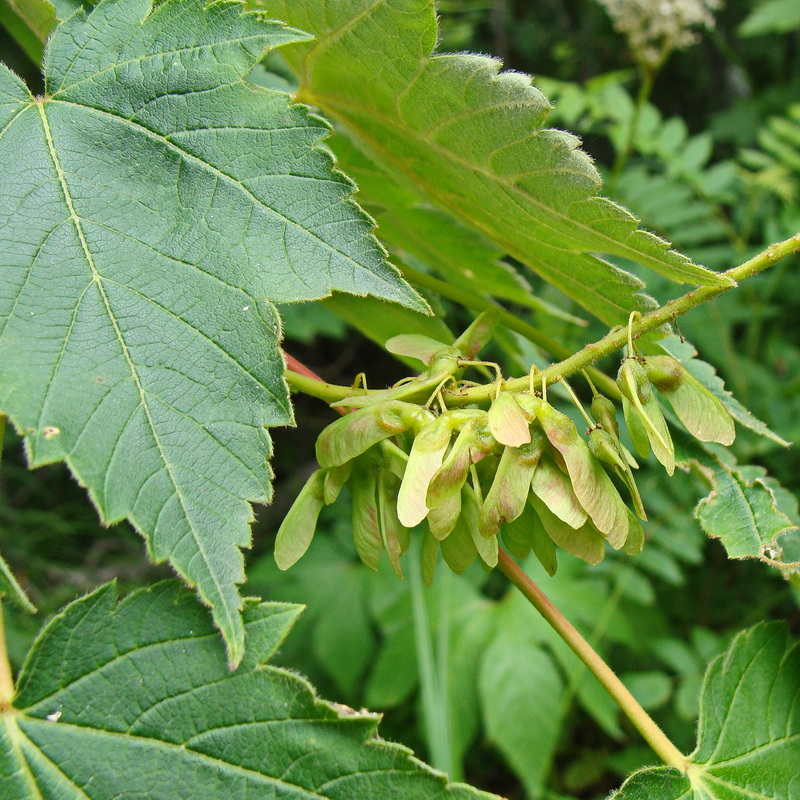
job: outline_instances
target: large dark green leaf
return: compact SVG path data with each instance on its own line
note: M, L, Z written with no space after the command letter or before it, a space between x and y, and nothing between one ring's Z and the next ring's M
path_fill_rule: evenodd
M49 43L45 65L46 97L34 98L15 75L0 64L0 249L4 279L0 295L0 408L23 434L32 466L65 459L108 523L127 517L146 537L154 559L167 559L211 607L236 664L244 646L237 584L244 578L239 548L249 543L250 503L270 500L269 428L293 421L279 347L280 323L272 302L295 302L328 296L334 289L383 297L422 310L425 305L385 261L368 219L349 198L354 185L333 167L330 155L320 144L328 126L284 94L249 84L242 79L268 48L307 38L305 34L241 9L237 3L168 0L152 10L149 0L104 0L89 14L79 10L56 30Z
M447 784L446 777L417 761L406 748L383 741L375 735L379 716L318 700L311 686L296 674L265 664L282 642L300 612L300 606L279 603L247 604L244 611L248 647L239 670L230 674L222 644L205 609L175 581L137 592L118 603L111 584L72 604L46 627L32 648L19 679L14 708L0 713L0 796L5 800L146 798L150 800L257 798L359 800L370 797L403 800L463 800L494 797L463 785Z

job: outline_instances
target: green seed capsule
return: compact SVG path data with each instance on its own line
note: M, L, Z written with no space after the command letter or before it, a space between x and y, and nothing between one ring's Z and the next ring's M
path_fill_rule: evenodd
M554 543L547 533L529 502L522 514L515 521L503 525L501 532L505 545L512 554L518 558L526 558L531 550L551 577L557 570L557 551Z
M449 537L456 524L461 512L461 494L460 492L449 497L446 501L435 508L430 509L427 516L427 520L430 530L434 537L441 541Z
M547 404L540 411L539 420L551 444L562 456L576 496L595 527L606 536L611 546L618 550L627 538L628 530L627 510L616 489L598 461L592 455L571 419Z
M322 431L316 443L316 453L319 464L324 467L334 467L339 466L360 455L374 445L385 439L403 432L413 426L422 424L433 416L416 405L399 401L388 401L365 407L350 413L334 422Z
M591 407L591 414L595 421L601 425L603 429L613 437L619 439L619 431L616 416L616 409L613 402L608 398L599 394L595 394L592 400Z
M377 470L374 462L369 458L366 462L360 461L355 463L349 486L352 498L352 525L353 539L358 556L369 569L377 570L380 554L383 547L378 521L378 513L376 492L377 488Z
M352 466L352 462L348 462L340 466L330 468L325 470L323 493L325 504L330 506L338 497L342 488L346 483L350 477Z
M443 558L450 568L457 574L462 574L474 561L477 556L477 550L469 528L464 518L459 517L450 534L440 542L440 547Z
M397 512L402 525L410 528L420 523L428 515L427 495L429 486L433 477L441 466L452 435L451 420L445 414L426 424L415 438L405 470L398 498Z
M711 441L729 445L733 443L735 436L735 429L733 419L721 401L684 368L682 364L672 357L667 355L647 356L645 363L645 370L651 382L667 398L676 414L690 433L701 441Z
M325 472L317 469L309 478L281 524L276 540L274 558L280 570L287 570L303 556L312 541L320 512L325 503L324 490Z
M458 355L456 348L423 335L417 334L402 334L388 339L385 343L385 349L394 354L404 356L418 360L429 366L437 355L443 353L453 356Z
M571 527L577 529L586 523L587 515L573 489L570 479L557 465L549 454L544 454L541 459L531 481L531 490L556 516Z
M420 551L420 564L422 577L424 585L429 588L433 583L438 562L439 550L440 545L438 541L427 529L423 529L422 540Z
M396 505L399 482L393 473L381 468L377 475L377 494L378 524L382 543L391 564L398 578L403 579L399 558L407 551L410 539L410 533L408 529L402 526L397 516Z
M645 428L649 442L655 456L662 464L669 475L673 474L675 466L674 446L662 412L653 391L644 368L635 358L625 358L622 363L617 381L624 398L629 402L630 406L623 404L627 423L635 413ZM628 426L638 451L641 444L634 437L640 437L640 432L635 432Z
M554 543L569 553L593 565L599 564L603 560L605 553L605 540L602 534L588 521L579 529L574 529L559 519L534 495L530 495L529 501L540 520L545 530Z
M625 553L629 555L637 555L643 548L645 541L644 531L639 521L629 509L629 533L623 548Z
M485 415L481 418L477 417L468 421L461 430L441 466L431 480L427 495L427 504L429 508L434 509L459 493L467 478L470 466L477 462L496 447L496 442L489 432Z
M642 519L647 519L643 504L634 478L628 463L623 457L620 452L621 445L613 440L604 430L595 429L589 432L588 441L589 449L598 460L611 466L614 471L625 484L629 492L637 514Z
M497 564L499 553L497 537L485 538L481 535L479 528L480 508L477 498L472 487L466 485L462 493L462 516L469 530L481 560L489 567L494 568Z
M469 327L459 336L454 345L465 359L470 360L474 359L482 348L488 343L499 320L499 309L491 308L481 313Z
M490 489L487 493L480 511L479 528L481 535L488 538L496 535L502 523L516 519L523 511L530 488L532 478L546 443L546 436L538 429L533 431L532 441L517 448L505 447Z
M488 414L488 423L490 431L496 440L501 444L512 447L517 447L531 441L531 436L529 428L529 421L513 394L506 392L500 394L490 407Z

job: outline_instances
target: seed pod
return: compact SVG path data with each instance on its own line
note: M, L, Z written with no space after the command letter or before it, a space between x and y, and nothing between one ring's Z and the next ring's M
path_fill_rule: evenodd
M324 467L340 466L361 454L374 445L385 439L403 432L414 425L421 425L428 419L432 419L432 415L416 405L399 401L389 401L365 407L350 413L334 422L322 431L316 443L316 453L319 464Z
M606 536L612 547L619 550L627 537L628 521L626 508L615 487L599 463L591 454L571 419L547 404L540 411L539 420L551 444L562 456L576 496L595 527Z
M637 454L643 458L647 458L650 451L650 443L647 431L636 410L632 403L623 394L622 399L623 411L625 423Z
M574 529L559 519L534 495L529 495L529 502L538 516L547 534L556 544L567 552L593 565L599 564L603 560L605 553L605 541L603 535L592 526L588 520L580 529Z
M459 351L451 346L420 334L402 334L391 338L386 341L384 347L391 353L419 360L429 366L436 355L443 352L453 355L458 355Z
M331 505L338 497L342 487L346 484L350 476L352 467L352 462L348 462L337 467L333 467L325 470L323 491L324 501L326 505Z
M517 447L531 441L531 436L529 428L529 422L513 393L505 392L500 394L490 407L488 414L489 429L496 440L501 444L512 447Z
M457 574L462 574L474 561L477 556L477 550L467 523L463 518L459 517L452 531L445 539L440 542L440 546L443 558L450 568Z
M396 445L392 442L388 440L384 440L378 445L380 453L380 462L382 467L402 481L408 459L408 455Z
M618 452L632 469L637 469L638 465L634 458L620 440L615 407L612 401L600 394L594 394L591 406L591 412L594 419L611 438ZM646 442L646 432L644 436Z
M488 566L494 568L497 564L499 553L496 535L488 539L481 536L479 528L480 508L473 489L467 485L462 492L462 514L464 521L468 528L480 557Z
M433 477L440 467L452 435L450 419L443 415L426 424L415 438L406 467L398 497L398 517L403 525L410 528L420 523L428 515L427 496L428 488Z
M601 425L603 429L613 437L619 439L619 431L616 416L616 409L613 402L608 398L600 394L595 394L592 399L591 406L591 414L595 421Z
M617 382L623 395L632 405L633 409L646 430L649 443L655 456L662 464L670 476L674 473L675 463L674 446L658 402L654 395L644 367L634 358L625 358L622 363L618 376ZM631 409L625 407L626 423L631 415ZM635 442L638 451L640 445ZM635 434L631 431L632 439Z
M453 345L465 359L470 360L474 359L482 348L488 343L499 320L499 308L490 308L480 314L468 328L461 334Z
M501 532L505 545L514 556L521 559L526 558L531 549L549 575L554 575L557 569L557 552L553 541L548 535L532 506L529 502L525 509L517 519L502 526Z
M637 514L643 519L648 519L633 475L627 462L623 457L611 436L601 429L593 429L588 436L588 444L590 451L599 461L609 464L614 471L625 484L631 496Z
M579 528L587 521L587 515L574 492L570 479L556 464L550 455L546 453L541 459L536 470L533 474L531 484L531 490L557 517L575 529Z
M378 514L376 492L377 487L376 464L370 459L365 462L361 461L355 463L349 486L352 497L352 525L353 539L358 556L369 569L377 570L380 554L383 546L378 521Z
M534 394L524 393L517 393L514 396L526 417L529 422L535 421L542 407L546 404L544 400Z
M485 413L468 421L460 431L442 464L433 477L429 486L426 501L429 508L434 509L459 493L467 478L470 465L480 460L496 446L496 442L489 432Z
M669 355L647 356L645 363L645 371L652 384L667 398L676 414L690 433L701 441L711 441L730 446L735 439L735 429L733 419L721 401L687 371L681 363Z
M591 453L601 462L606 463L623 471L627 469L627 464L620 454L612 437L604 430L600 428L594 428L588 432L588 446Z
M401 525L396 513L397 491L400 481L390 472L382 468L378 470L377 481L377 494L378 522L381 540L390 562L399 579L403 578L402 570L399 561L400 557L407 551L410 539L410 531Z
M629 555L637 555L643 548L645 540L644 531L639 521L629 509L629 533L623 548L625 553Z
M496 535L502 523L514 520L522 513L531 485L531 481L547 440L540 429L534 429L532 441L517 448L505 447L490 489L485 498L480 511L479 522L480 533L487 538Z
M428 589L433 583L438 562L439 548L439 542L431 534L427 529L423 529L422 540L420 551L420 565L423 583Z
M277 535L274 555L277 566L282 570L287 570L303 556L312 541L320 512L325 503L323 487L326 473L322 470L316 470L310 477L302 489L283 521Z
M449 537L455 526L460 516L461 510L461 494L460 492L449 497L446 501L435 508L430 509L427 516L429 528L434 537L441 541Z

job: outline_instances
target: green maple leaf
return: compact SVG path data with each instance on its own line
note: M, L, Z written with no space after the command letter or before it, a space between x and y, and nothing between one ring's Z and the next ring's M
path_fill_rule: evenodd
M244 633L236 584L244 579L240 547L249 544L250 503L270 499L270 426L290 424L292 415L279 347L280 322L272 303L317 299L337 290L383 297L422 311L425 305L386 262L368 219L350 199L354 184L334 169L329 153L320 144L328 126L283 93L252 86L243 79L268 48L308 38L306 34L242 9L238 3L168 0L152 10L149 0L104 0L89 14L79 11L54 31L45 58L46 96L35 99L13 73L0 64L0 251L4 278L0 292L0 408L24 435L31 466L65 459L109 524L126 517L146 536L152 557L170 562L212 608L235 665L241 657Z
M689 759L685 775L673 768L651 768L635 773L614 796L612 800L779 800L799 800L798 765L800 761L800 646L789 641L784 623L760 623L738 635L726 652L711 663L705 677L701 700L698 747Z
M637 220L622 207L597 195L601 180L589 157L578 148L579 141L571 134L543 127L551 105L524 74L500 72L499 61L471 54L431 55L438 36L433 0L277 0L267 3L270 11L314 34L315 41L289 47L286 52L300 79L298 97L319 107L337 118L378 163L412 184L430 200L473 227L609 324L626 322L631 309L648 307L650 300L639 293L642 282L597 255L607 254L635 261L679 282L730 286L731 280L698 266L653 235L637 228Z
M5 800L40 800L45 797L103 800L122 798L228 800L233 797L270 797L291 800L358 800L389 797L404 800L500 800L463 784L447 784L446 778L415 759L407 748L381 740L376 734L379 715L319 701L309 683L295 674L266 664L294 625L302 607L281 603L248 603L244 611L248 645L241 666L232 674L207 612L177 581L167 581L117 602L113 584L75 602L47 625L32 648L21 673L12 708L4 703L0 712L0 795Z

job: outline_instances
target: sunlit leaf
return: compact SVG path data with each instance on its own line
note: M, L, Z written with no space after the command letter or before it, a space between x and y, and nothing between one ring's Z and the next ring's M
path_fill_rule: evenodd
M608 323L624 323L632 307L643 308L648 304L638 292L641 282L594 254L605 253L637 261L679 282L730 286L729 279L698 267L658 238L638 229L636 219L611 201L596 196L601 181L593 165L569 133L543 128L550 105L525 75L500 71L499 61L477 55L431 55L438 35L433 0L337 0L322 5L314 0L280 0L267 4L272 12L316 36L315 42L286 51L300 78L299 97L318 106L340 121L381 165L410 181L422 194L480 232Z

